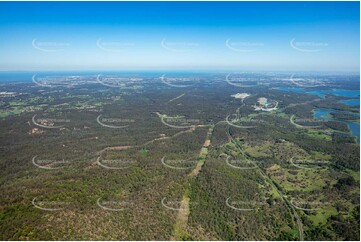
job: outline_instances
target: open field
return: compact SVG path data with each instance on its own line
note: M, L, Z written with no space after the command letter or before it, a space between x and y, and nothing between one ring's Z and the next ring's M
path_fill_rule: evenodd
M83 83L75 88L59 87L38 87L34 83L1 85L0 91L16 91L24 94L2 97L0 119L1 154L0 158L2 195L0 199L0 232L2 240L162 240L332 240L359 239L359 145L349 132L343 132L343 123L322 121L319 127L312 126L314 109L337 107L344 112L356 112L354 108L338 102L339 98L331 95L321 100L307 93L288 94L264 85L236 89L217 75L210 75L202 81L185 87L167 85L156 78L146 77L133 88L131 84L117 88L93 83ZM259 98L267 110L254 110ZM273 85L288 86L288 83L272 81ZM237 99L235 94L243 92L249 94ZM267 105L267 100L272 100L277 109ZM350 117L343 114L336 118Z

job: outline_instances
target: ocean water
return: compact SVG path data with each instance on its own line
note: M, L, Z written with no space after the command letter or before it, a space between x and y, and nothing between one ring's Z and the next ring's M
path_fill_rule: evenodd
M332 94L337 96L341 96L351 98L360 99L360 91L358 90L353 90L337 89L321 90L306 91L305 89L299 88L298 88L279 87L274 89L284 91L290 92L305 93L316 95L322 98L323 98L328 94Z
M0 72L0 82L30 82L32 81L32 77L34 74L35 73L25 72Z
M352 98L360 98L360 91L358 90L352 90L336 89L333 89L329 90L317 90L308 92L306 93L313 94L320 96L322 98L323 98L328 94L332 94L336 96L340 96Z

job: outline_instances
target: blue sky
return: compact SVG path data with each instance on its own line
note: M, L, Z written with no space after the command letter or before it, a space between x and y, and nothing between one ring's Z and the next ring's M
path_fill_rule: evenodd
M0 70L234 70L331 71L359 71L360 60L359 2L134 2L59 2L55 3L37 2L0 2Z

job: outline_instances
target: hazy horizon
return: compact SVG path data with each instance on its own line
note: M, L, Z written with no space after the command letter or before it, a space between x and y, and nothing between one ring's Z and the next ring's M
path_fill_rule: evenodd
M1 2L0 7L0 31L2 35L0 42L0 71L43 71L134 70L160 70L192 71L223 70L278 71L359 72L360 59L359 2L152 2L52 2Z

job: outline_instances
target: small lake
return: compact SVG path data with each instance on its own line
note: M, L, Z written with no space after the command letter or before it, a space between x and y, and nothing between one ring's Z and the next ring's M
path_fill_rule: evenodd
M349 106L356 106L360 105L360 90L331 89L327 90L318 90L308 91L302 88L279 87L273 89L290 92L304 93L316 95L324 99L327 94L332 94L336 96L340 96L350 98L349 100L341 100L340 102L345 104ZM326 109L315 109L314 112L314 118L320 120L332 120L346 123L351 131L351 134L346 134L344 135L357 136L357 142L360 143L360 124L355 122L339 120L333 119L330 114L332 112L339 112L338 110ZM361 116L358 114L354 114L352 115Z
M318 109L314 110L314 117L315 119L328 121L332 120L341 122L346 123L351 131L351 134L346 134L344 135L357 136L357 141L360 145L360 124L349 121L344 121L335 119L331 117L330 113L333 112L339 112L338 110L322 109ZM359 114L354 114L355 116L359 116Z
M349 106L359 106L360 104L360 100L358 99L352 99L350 100L341 100L340 102L345 104Z

